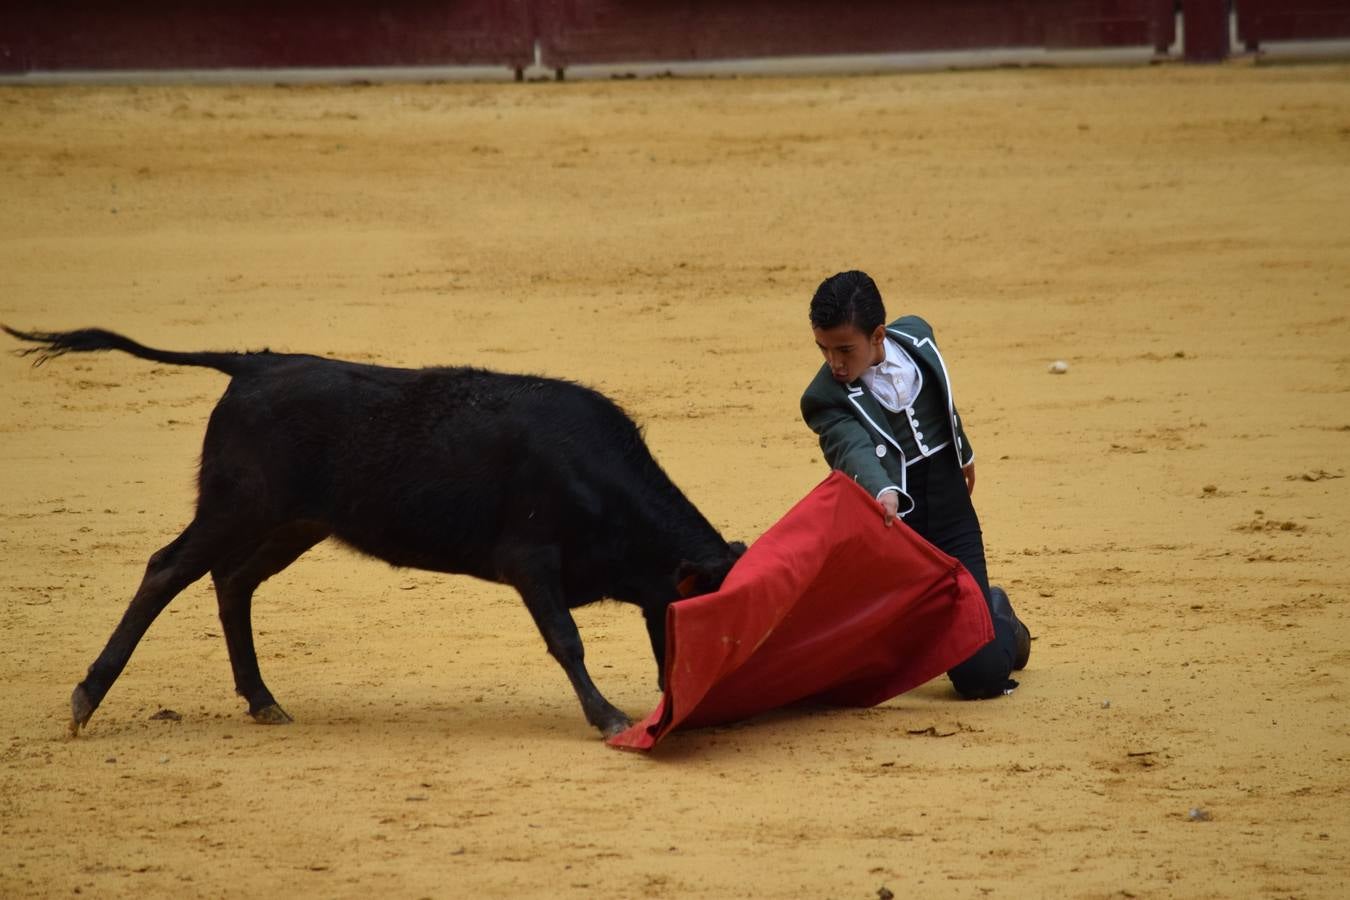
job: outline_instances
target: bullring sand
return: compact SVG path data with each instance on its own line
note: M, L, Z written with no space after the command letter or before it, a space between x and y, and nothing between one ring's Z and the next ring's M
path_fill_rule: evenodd
M636 417L671 475L728 537L754 538L827 473L796 404L817 363L804 306L818 280L845 267L871 271L895 313L920 312L936 326L977 456L977 497L993 572L1039 637L1020 690L998 702L958 703L943 678L874 709L781 712L736 726L677 734L650 757L607 750L592 732L516 596L501 586L390 568L326 543L260 590L254 616L265 677L297 725L255 726L234 694L208 579L186 590L154 626L82 738L66 739L67 696L120 617L148 557L189 521L200 435L224 377L114 356L60 358L39 369L0 359L0 896L745 897L1037 897L1342 897L1350 893L1350 580L1345 571L1350 502L1350 67L1215 67L509 85L0 88L0 321L19 327L107 326L168 349L292 349L397 365L470 364L574 378L612 394ZM636 717L656 703L655 674L637 612L611 603L578 613L592 671L609 698Z

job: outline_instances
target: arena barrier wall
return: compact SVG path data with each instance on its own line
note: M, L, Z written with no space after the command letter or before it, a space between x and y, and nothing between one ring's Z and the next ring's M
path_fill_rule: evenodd
M1264 41L1310 41L1336 39L1350 39L1350 0L1236 0L1238 38L1249 51L1256 51Z
M1229 4L1228 0L1180 0L1184 24L1184 57L1187 62L1204 63L1221 62L1229 56L1231 51Z
M541 63L558 71L579 64L694 61L843 54L873 54L1025 47L1078 48L1145 46L1165 53L1176 35L1173 0L951 0L942 4L924 0L861 0L846 4L822 4L813 0L744 0L735 3L712 0L536 0Z
M37 2L0 4L0 72L267 68L486 65L522 69L534 62L535 40L530 0L405 0L377 3L354 0L236 0L217 3L185 3L169 0L123 3L100 0L52 0Z
M227 0L210 4L154 0L113 4L100 0L49 0L42 2L0 4L0 74L83 71L490 66L522 71L538 62L559 74L572 65L740 60L760 58L1027 48L1068 49L1146 47L1162 55L1174 44L1178 8L1185 24L1185 59L1216 62L1229 56L1229 6L1235 6L1239 39L1252 51L1265 42L1350 38L1350 0L945 0L859 0L846 4L823 4L815 0L354 0Z

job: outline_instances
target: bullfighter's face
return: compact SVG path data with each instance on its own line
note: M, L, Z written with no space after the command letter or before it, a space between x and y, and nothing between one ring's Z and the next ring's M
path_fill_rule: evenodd
M880 363L885 357L884 341L885 335L884 326L879 326L869 335L850 322L829 329L813 328L816 343L836 381L846 384L853 382L869 368Z

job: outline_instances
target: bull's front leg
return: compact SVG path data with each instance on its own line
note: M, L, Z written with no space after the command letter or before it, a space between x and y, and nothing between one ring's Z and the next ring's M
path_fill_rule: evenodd
M584 648L578 629L564 600L560 585L560 567L556 551L537 548L513 555L503 566L503 579L517 588L543 637L549 652L563 668L574 688L588 722L607 738L628 728L631 724L630 719L603 696L593 682L584 664Z
M653 653L656 664L658 679L658 689L664 691L666 686L664 666L665 662L666 640L666 618L668 603L662 603L655 606L643 605L643 614Z
M608 738L630 727L631 720L603 696L593 682L584 664L584 646L570 611L562 604L560 591L521 593L546 643L548 650L564 669L576 693L588 722Z

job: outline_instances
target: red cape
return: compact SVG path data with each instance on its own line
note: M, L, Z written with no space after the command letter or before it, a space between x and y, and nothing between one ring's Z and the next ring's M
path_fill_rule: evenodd
M867 707L897 696L960 663L994 637L988 610L977 583L959 562L938 550L898 520L885 528L878 503L850 479L836 471L804 498L745 552L718 592L677 602L668 607L664 696L647 718L607 741L613 747L647 751L672 730L731 722L795 702Z

